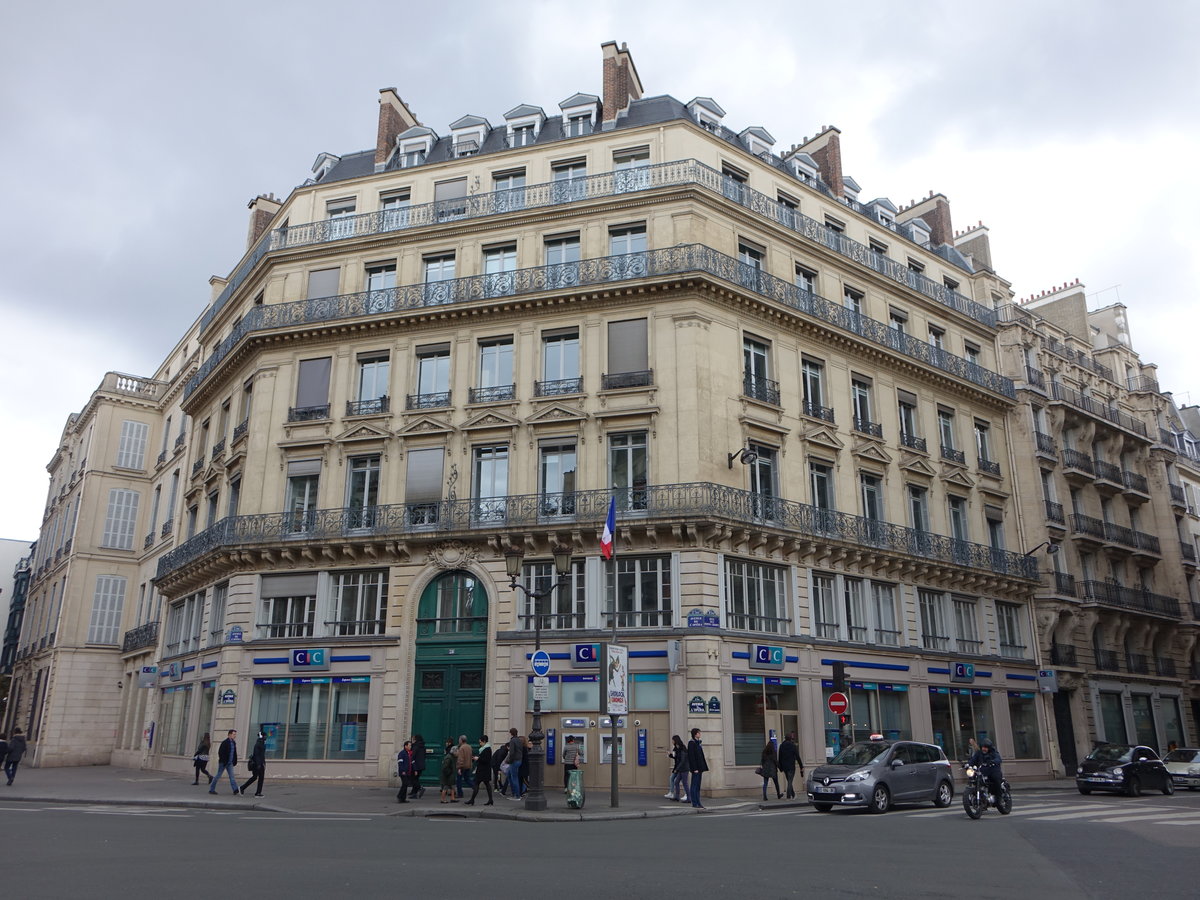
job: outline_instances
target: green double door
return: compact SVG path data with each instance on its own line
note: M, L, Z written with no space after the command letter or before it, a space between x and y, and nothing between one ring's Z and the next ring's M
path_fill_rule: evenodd
M437 770L444 742L448 737L456 744L459 735L466 734L471 743L477 743L483 731L487 683L487 600L483 585L468 572L457 571L443 574L424 590L418 608L416 654L413 687L413 734L420 734L425 740L428 758L427 769Z

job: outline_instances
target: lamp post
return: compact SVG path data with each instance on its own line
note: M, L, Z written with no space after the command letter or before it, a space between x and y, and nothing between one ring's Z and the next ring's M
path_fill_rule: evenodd
M505 554L506 568L511 590L518 590L533 600L533 615L535 626L535 652L540 649L542 611L541 607L542 601L560 587L571 566L571 551L569 547L556 544L553 553L556 576L553 582L542 591L535 591L518 582L524 554L519 548L512 548ZM542 811L548 808L544 792L545 754L542 743L545 737L542 727L540 699L534 699L532 730L529 735L532 746L529 752L529 777L530 787L524 798L524 808L528 811Z

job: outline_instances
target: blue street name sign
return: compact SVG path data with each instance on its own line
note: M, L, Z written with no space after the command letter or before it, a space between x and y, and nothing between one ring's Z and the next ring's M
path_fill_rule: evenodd
M534 674L538 676L544 676L548 674L551 668L551 662L549 654L543 650L538 650L532 656L531 664Z

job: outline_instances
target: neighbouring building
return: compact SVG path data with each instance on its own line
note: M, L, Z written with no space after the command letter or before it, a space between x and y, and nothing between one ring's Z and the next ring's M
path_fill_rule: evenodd
M1052 710L1038 694L1039 630L1033 615L1046 557L1023 552L1047 537L1020 497L1017 468L1030 465L1027 395L1009 376L1011 287L993 271L985 228L955 234L944 195L904 205L866 198L842 168L839 130L830 126L784 150L763 126L732 130L715 99L646 96L627 48L603 45L601 94L573 93L552 110L520 103L495 121L467 114L441 132L421 122L393 88L380 91L377 144L364 152L318 155L310 178L284 198L254 198L246 253L156 373L144 379L111 373L67 427L56 457L14 676L22 688L14 719L30 726L36 763L117 762L185 771L200 733L265 727L275 777L386 778L402 739L528 730L536 609L506 578L506 555L521 553L521 583L539 592L552 585L554 548L572 549L570 572L541 608L541 643L554 661L543 711L551 761L569 733L583 737L589 781L606 786L614 751L625 787L665 786L671 734L704 729L714 792L751 788L764 741L794 730L809 762L870 733L935 741L960 758L971 738L995 737L1014 777L1046 775L1055 763ZM630 706L613 749L600 707L595 647L611 634L612 616L630 653ZM842 730L827 705L836 662L845 664L852 725ZM617 509L615 564L602 560L598 542L611 497ZM1184 664L1185 654L1157 632L1134 645Z

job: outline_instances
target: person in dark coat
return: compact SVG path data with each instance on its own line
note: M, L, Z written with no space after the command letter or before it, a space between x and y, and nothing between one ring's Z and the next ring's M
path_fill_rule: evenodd
M234 773L234 768L238 762L236 743L237 732L234 728L227 731L227 738L222 741L218 749L218 769L210 783L209 794L217 794L216 788L223 771L228 775L233 794L239 794L239 788Z
M7 752L5 756L4 770L7 777L7 785L12 785L20 762L27 750L27 744L25 736L20 728L16 728L7 745Z
M248 768L251 773L251 778L240 787L240 794L245 795L247 787L258 782L254 797L262 797L265 771L265 733L260 730L257 735L257 739L247 764Z
M778 799L782 799L782 794L779 788L777 755L774 742L767 741L760 758L760 771L762 779L763 800L768 801L767 788L769 782L773 782Z
M507 758L508 752L508 746L505 742L499 748L494 750L491 758L492 772L492 778L494 787L499 793L504 794L507 789L507 785L503 782L501 771L503 765Z
M704 808L700 802L700 797L702 776L708 769L700 737L701 729L693 728L690 733L691 737L687 747L688 764L691 775L691 782L689 792L692 806L696 808Z
M207 764L211 747L211 743L210 734L206 732L201 739L194 755L193 761L194 765L195 775L193 785L199 784L198 780L201 773L205 774L206 782L212 780L212 776L207 769Z
M779 747L778 756L778 766L786 778L786 795L788 799L795 799L795 794L793 783L798 767L802 781L804 776L804 767L800 758L795 733L789 733Z
M491 782L492 776L492 764L493 752L487 735L483 735L475 764L473 792L467 805L473 805L480 789L481 783L487 788L488 800L484 805L493 805L493 795Z
M408 802L407 797L413 778L411 741L405 741L402 749L397 755L397 771L401 784L397 796L397 802L402 803ZM417 788L413 788L414 800Z
M426 790L421 784L421 779L426 767L427 757L425 742L421 734L414 734L411 740L412 768L412 778L411 785L412 799L417 800L423 797Z

